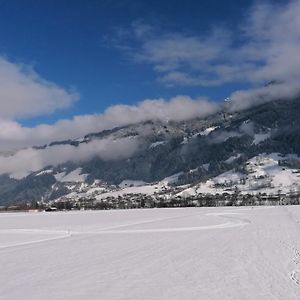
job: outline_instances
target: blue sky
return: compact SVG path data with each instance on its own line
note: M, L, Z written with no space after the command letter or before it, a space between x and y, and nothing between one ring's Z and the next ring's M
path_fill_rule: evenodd
M134 103L147 98L169 98L178 94L185 94L193 96L205 95L216 100L222 99L242 85L231 82L217 87L193 86L168 86L157 81L157 75L149 63L135 63L124 50L113 47L110 41L118 29L129 29L132 23L137 22L153 26L159 32L182 32L197 36L206 33L215 25L227 27L233 29L239 24L252 2L248 1L219 1L215 0L205 1L98 1L57 1L0 1L0 53L13 62L32 65L35 71L43 78L66 88L73 87L80 93L80 100L70 108L48 115L22 120L22 124L32 126L43 122L50 123L62 118L68 118L74 115L101 112L108 106L119 103Z
M219 1L215 0L195 1L188 0L168 1L105 0L99 1L60 0L42 1L0 0L0 149L13 149L55 141L80 137L88 133L152 119L169 120L184 120L196 117L204 117L217 110L216 106L229 96L234 110L240 110L256 104L260 99L269 100L280 97L290 97L299 93L300 67L300 0L280 1ZM280 82L281 86L263 88L271 79Z

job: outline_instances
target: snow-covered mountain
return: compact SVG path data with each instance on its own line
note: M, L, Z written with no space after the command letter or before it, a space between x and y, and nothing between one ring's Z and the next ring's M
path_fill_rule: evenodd
M265 153L257 155L245 162L240 170L232 169L217 176L209 179L205 182L201 182L180 192L179 195L187 196L208 193L213 194L234 193L238 191L245 194L246 193L252 194L265 193L269 195L281 193L300 192L300 172L299 168L300 164L300 157L293 155L284 155L276 153L265 154Z
M86 149L92 154L83 156L76 160L70 158L58 164L47 166L39 170L17 174L12 173L0 175L0 204L26 201L54 201L58 199L76 199L85 198L100 201L109 197L119 198L125 195L162 195L166 198L175 197L179 195L194 195L206 193L233 193L238 191L242 193L271 193L297 191L300 165L300 122L299 118L300 108L300 98L292 100L280 100L262 104L239 112L233 112L227 108L228 101L224 103L223 110L207 117L178 122L170 121L165 122L153 120L89 134L75 140L59 141L33 148L38 151L50 151L64 147L73 147L75 151ZM94 150L113 152L114 146L120 148L113 158L97 154ZM128 143L123 149L121 143L126 140L134 141L135 149L130 148L130 153L123 156L119 154L128 150ZM101 144L101 148L90 147L94 142L110 141L109 145L105 143Z

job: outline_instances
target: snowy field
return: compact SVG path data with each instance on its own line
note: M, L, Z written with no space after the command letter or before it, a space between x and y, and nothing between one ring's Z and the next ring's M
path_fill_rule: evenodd
M22 213L0 214L0 299L91 299L112 300L173 299L258 300L278 299L287 300L300 299L300 206L286 207L200 208L136 210L42 213Z

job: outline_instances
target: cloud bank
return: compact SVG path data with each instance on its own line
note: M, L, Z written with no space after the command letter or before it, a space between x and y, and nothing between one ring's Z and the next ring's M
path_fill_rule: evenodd
M115 140L110 139L96 140L86 144L81 144L77 147L69 145L60 145L49 147L40 150L31 148L21 150L10 156L0 156L0 174L10 174L11 177L18 179L28 175L30 172L37 171L47 166L56 166L67 161L78 162L87 160L93 157L98 157L104 160L110 160L126 158L132 156L139 148L139 141L135 138L125 138L121 139Z
M0 132L0 150L6 150L35 145L42 145L50 142L81 137L86 134L129 124L137 123L149 120L159 120L165 122L172 120L177 121L191 119L197 117L204 117L214 112L218 109L218 105L205 99L200 98L196 99L186 96L178 96L167 100L161 99L145 100L135 105L116 105L109 107L101 114L75 116L72 120L61 120L52 125L41 125L31 128L21 126L17 121L0 119L0 126L2 129Z
M244 17L244 21L234 30L214 25L208 33L198 34L190 34L179 32L167 32L135 21L128 30L117 31L112 43L127 52L135 62L151 64L156 73L159 81L167 85L202 86L215 86L233 82L245 82L256 83L267 82L271 80L296 81L300 79L300 0L282 2L280 3L271 3L259 2L250 8Z
M29 118L41 115L53 113L54 111L67 108L73 104L80 97L76 92L68 91L51 82L47 81L42 78L29 66L13 63L0 56L0 118L11 119Z
M292 99L300 95L300 83L293 81L287 82L279 83L272 84L259 88L253 88L255 89L237 91L231 94L230 97L231 100L229 106L229 111L239 111L258 105L275 100L287 100Z

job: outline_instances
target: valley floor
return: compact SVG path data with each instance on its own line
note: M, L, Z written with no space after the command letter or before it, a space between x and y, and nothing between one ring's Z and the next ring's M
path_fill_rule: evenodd
M279 207L238 207L157 209L43 213L14 213L0 214L0 299L65 299L74 299L137 300L144 299L235 300L266 300L270 299L295 300L300 298L300 206L281 206Z

